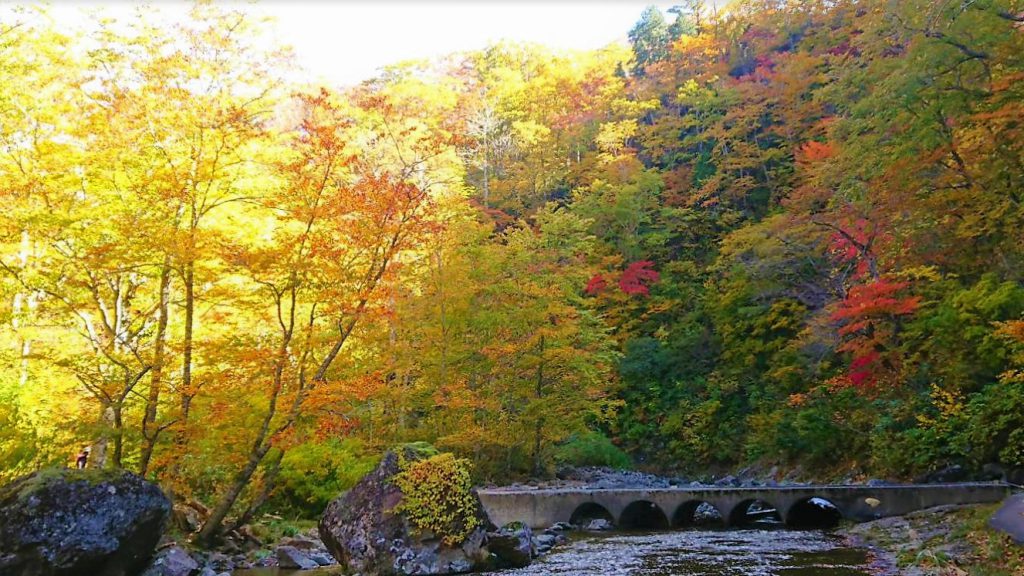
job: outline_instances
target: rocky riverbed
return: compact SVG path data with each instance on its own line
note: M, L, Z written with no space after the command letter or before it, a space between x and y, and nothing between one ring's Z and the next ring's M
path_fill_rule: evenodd
M978 574L1009 576L1024 576L1024 547L1013 543L1010 536L992 529L988 523L1000 505L963 505L941 506L898 516L847 526L837 531L850 545L865 548L876 560L876 569L878 574L898 574L902 576L959 576Z

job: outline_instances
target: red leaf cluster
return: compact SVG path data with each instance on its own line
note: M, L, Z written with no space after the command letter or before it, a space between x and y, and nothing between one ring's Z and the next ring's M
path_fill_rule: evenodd
M595 274L588 282L584 290L589 295L595 295L604 290L607 286L607 282L601 274Z
M618 283L621 290L626 293L632 295L638 294L649 295L649 285L658 281L660 277L659 273L653 269L654 262L650 261L637 261L629 265L620 278Z

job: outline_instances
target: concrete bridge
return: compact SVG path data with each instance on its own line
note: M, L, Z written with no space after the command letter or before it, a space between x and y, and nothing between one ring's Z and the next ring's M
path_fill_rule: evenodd
M939 505L1001 502L1009 493L1009 486L999 483L959 483L949 484L864 486L858 485L785 486L779 487L685 487L661 489L595 489L479 490L479 496L492 521L499 526L519 520L534 528L546 528L558 522L570 522L578 525L601 517L620 528L663 529L715 523L724 527L741 527L769 517L792 527L830 528L843 519L862 521L903 514Z

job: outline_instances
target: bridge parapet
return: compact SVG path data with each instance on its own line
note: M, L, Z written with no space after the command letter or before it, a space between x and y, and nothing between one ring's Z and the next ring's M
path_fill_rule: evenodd
M759 501L776 510L780 519L785 522L790 520L794 506L812 499L820 499L832 504L843 518L855 521L862 521L903 514L939 505L989 503L1001 501L1009 492L1009 486L1001 483L959 483L949 484L865 486L857 485L784 486L778 487L684 487L661 489L595 489L479 490L480 498L492 521L499 526L512 521L522 521L534 528L544 528L559 522L570 522L582 510L605 511L615 524L623 524L624 514L631 505L629 518L636 518L637 506L655 507L674 526L680 524L680 510L689 510L698 502L705 502L716 508L727 526L737 523L751 502ZM651 518L659 518L656 512Z

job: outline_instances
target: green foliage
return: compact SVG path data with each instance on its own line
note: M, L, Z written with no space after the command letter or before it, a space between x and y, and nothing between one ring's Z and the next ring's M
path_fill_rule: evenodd
M316 527L316 523L310 520L303 521L301 520L285 520L277 516L265 515L260 521L254 522L252 525L254 535L261 541L268 544L278 542L285 537L294 537L304 532ZM265 551L259 550L257 554Z
M632 469L632 462L628 455L612 443L610 439L602 433L594 431L588 431L583 433L572 436L569 440L555 448L553 457L555 462L562 465L581 466L605 466L618 469Z
M442 453L422 460L408 460L399 452L400 471L392 480L401 491L403 496L395 511L406 516L415 527L439 537L447 546L456 546L465 540L480 524L477 499L473 492L469 460L456 458L452 453Z
M855 457L867 451L871 431L873 407L865 406L863 401L851 389L835 394L816 394L809 397L799 406L783 406L767 412L753 414L750 418L750 434L746 443L748 457L753 460L781 461L795 465L800 464L814 469L823 470L836 466L840 459L836 456Z
M441 454L433 445L428 442L422 441L416 441L403 444L396 447L396 451L405 456L410 456L414 459L427 459Z
M660 10L652 5L645 8L640 19L629 32L629 39L633 47L635 63L635 71L642 75L647 65L664 59L668 52L668 46L670 39L670 28Z
M33 461L37 456L37 440L34 430L23 425L18 405L11 394L3 394L0 388L0 485L30 471Z
M330 501L354 485L375 467L379 456L364 448L358 440L345 438L301 444L288 450L282 458L278 475L278 488L273 496L272 509L284 511L293 511L304 517L317 517Z
M960 429L971 460L978 464L989 462L999 462L1008 467L1024 467L1024 373L1014 372L1005 375L1000 381L987 386L966 405L966 413L963 419L966 426Z

